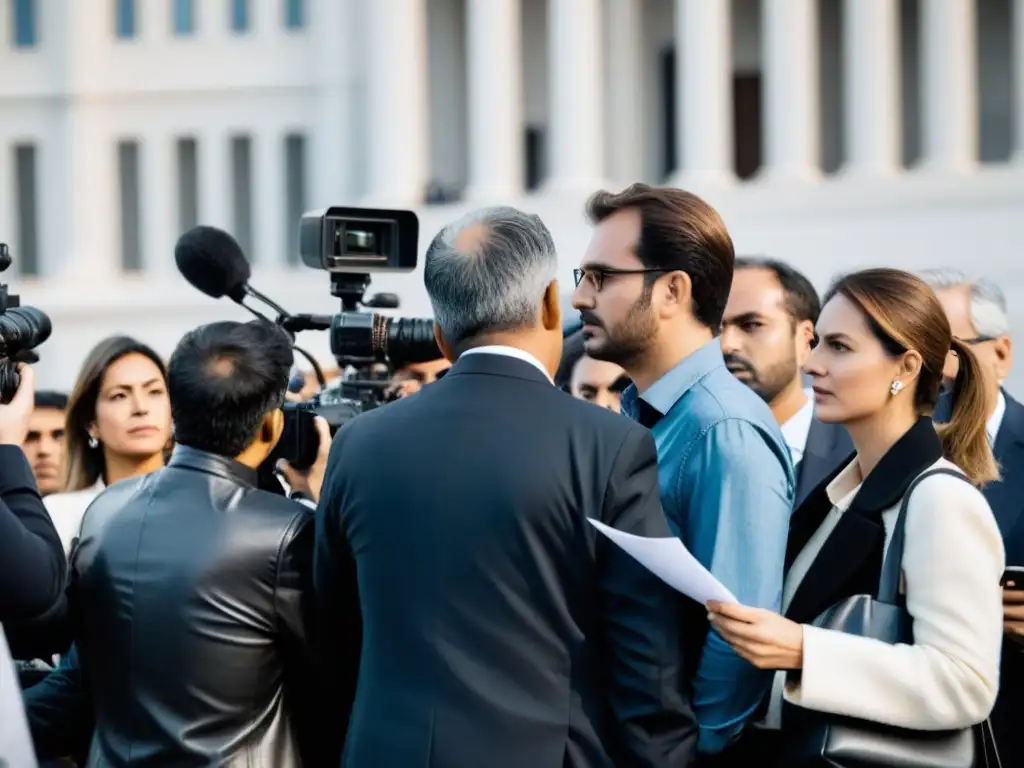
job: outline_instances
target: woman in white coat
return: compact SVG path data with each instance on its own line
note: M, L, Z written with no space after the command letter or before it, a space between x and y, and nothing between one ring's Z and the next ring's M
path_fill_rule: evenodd
M1003 544L993 514L978 487L999 477L986 434L987 401L980 366L966 343L952 337L944 311L931 289L913 275L892 268L858 272L842 278L828 294L816 328L819 341L804 369L813 377L816 416L823 422L844 424L857 450L855 458L793 512L780 614L741 606L709 604L712 626L738 653L760 668L778 670L764 716L748 733L764 766L787 738L784 702L808 709L922 731L962 729L983 722L993 708L998 688L1003 615L1000 581L1004 566ZM913 643L896 645L810 625L819 614L847 597L877 592L882 561L904 496L915 478L933 468L959 469L967 480L945 474L926 477L911 493L906 516L902 576L906 607L913 620ZM949 353L959 360L954 409L950 423L937 427L931 419Z

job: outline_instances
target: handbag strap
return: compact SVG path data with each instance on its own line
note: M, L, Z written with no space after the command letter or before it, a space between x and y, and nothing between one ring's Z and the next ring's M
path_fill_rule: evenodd
M899 587L905 539L905 522L911 495L917 485L930 476L944 474L957 477L966 482L970 482L961 470L945 467L940 467L923 472L911 483L903 497L898 516L895 522L889 546L884 557L879 583L877 598L880 602L891 604L902 604Z
M1002 763L992 726L991 721L987 719L976 727L978 739L975 750L977 768L1002 768Z

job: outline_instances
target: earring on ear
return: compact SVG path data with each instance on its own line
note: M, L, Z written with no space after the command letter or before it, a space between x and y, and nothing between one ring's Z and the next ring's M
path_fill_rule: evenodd
M890 392L892 396L896 395L904 388L904 384L899 379L895 379L892 383L890 388Z
M94 436L90 435L88 439L88 444L91 449L95 449L98 447L99 443L98 439Z

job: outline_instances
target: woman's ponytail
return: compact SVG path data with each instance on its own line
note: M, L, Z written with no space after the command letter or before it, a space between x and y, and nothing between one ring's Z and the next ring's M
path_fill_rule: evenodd
M958 371L952 393L952 414L949 423L937 426L942 442L945 456L963 470L974 485L981 486L999 479L999 469L991 448L986 429L989 403L980 364L968 345L954 337L951 348L958 358Z

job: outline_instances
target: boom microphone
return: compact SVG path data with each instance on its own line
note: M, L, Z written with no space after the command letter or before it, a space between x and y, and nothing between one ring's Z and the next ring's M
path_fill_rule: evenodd
M175 261L179 271L192 286L212 298L227 296L239 304L247 294L247 283L251 275L250 266L240 246L232 236L222 230L208 226L197 226L182 234L175 245Z

